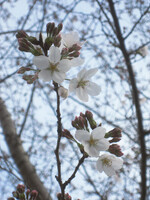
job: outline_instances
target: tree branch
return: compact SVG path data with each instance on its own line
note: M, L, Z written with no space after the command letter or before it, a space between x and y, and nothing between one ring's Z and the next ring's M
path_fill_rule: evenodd
M29 160L29 158L25 151L24 150L21 141L16 132L16 129L13 121L11 118L11 116L6 107L2 99L0 97L0 121L3 131L3 133L11 154L20 172L21 176L22 176L26 186L33 190L34 189L36 189L39 193L37 200L52 200L52 199L41 181L40 180L39 176L37 175L34 167Z
M132 91L133 103L135 104L136 114L138 122L138 131L139 141L141 152L141 200L145 200L146 198L146 150L144 136L143 122L141 110L139 100L139 96L135 78L129 55L126 48L123 37L121 31L118 18L116 14L116 13L113 1L112 0L108 0L109 5L111 14L114 21L115 26L116 30L116 35L120 44L120 48L124 57L128 71L131 85L132 89Z

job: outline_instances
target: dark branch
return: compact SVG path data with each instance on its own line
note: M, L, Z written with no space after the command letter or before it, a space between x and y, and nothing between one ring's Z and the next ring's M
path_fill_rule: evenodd
M52 200L49 194L44 186L41 181L38 175L37 175L34 167L29 160L29 158L23 148L22 143L16 132L15 126L13 121L11 118L10 114L7 109L2 99L0 97L0 122L2 126L4 136L8 146L11 154L19 170L21 175L23 178L24 182L28 188L32 189L32 190L36 189L39 193L37 200Z
M132 92L133 102L135 106L138 123L138 133L140 145L141 151L141 200L145 200L146 198L146 150L144 137L143 122L142 116L141 109L139 101L139 96L135 78L129 55L126 48L123 37L121 31L117 15L115 9L114 4L112 0L108 0L109 5L111 14L114 21L115 26L116 30L116 35L120 44L120 48L124 57L128 71L130 80L130 83L132 88Z

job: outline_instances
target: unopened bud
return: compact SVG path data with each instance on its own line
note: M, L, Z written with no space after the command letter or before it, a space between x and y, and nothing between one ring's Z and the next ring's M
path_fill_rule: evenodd
M89 111L86 111L85 114L87 118L90 125L91 129L95 129L97 127L97 123L96 122L93 118L93 114Z
M28 37L28 36L25 31L22 30L18 31L18 33L16 35L17 38L24 38Z
M75 51L75 52L69 54L69 57L76 57L74 58L79 57L80 53Z
M28 198L30 193L30 189L27 189L26 194L28 200Z
M38 197L38 192L36 190L32 190L31 195L30 195L33 200L36 200L37 195Z
M18 198L19 198L19 194L18 191L14 191L13 193L12 191L13 197Z
M19 68L19 69L17 73L20 74L22 74L26 72L26 71L30 71L31 69L26 67L23 67Z
M80 129L78 125L75 121L76 120L72 121L72 126L78 130Z
M41 43L34 37L30 36L27 38L29 42L30 41L32 44L36 45L39 45Z
M65 128L62 132L62 136L67 138L70 139L74 139L70 132L71 131L69 131L66 129Z
M12 197L8 197L10 198L7 198L7 200L16 200Z
M56 26L53 30L53 36L56 36L58 33L58 28Z
M113 145L110 145L108 151L113 154L117 156L117 157L121 157L123 154L119 145L115 144L111 144Z
M83 117L79 116L78 119L78 124L80 128L80 129L84 129L85 125L84 127L84 121L85 121Z
M47 26L46 33L47 31L47 36L51 36L52 33L54 28L55 28L55 23L48 23Z
M61 35L56 35L58 36L54 37L54 46L59 47L61 44L60 40L61 42Z
M67 48L63 48L61 53L63 56L67 56L68 54L68 49Z
M93 115L92 112L91 112L87 110L85 113L85 117L86 116L88 120L92 120L93 119Z
M63 26L63 24L62 23L58 24L58 28L57 26L58 29L58 33L62 30Z
M68 89L64 88L65 87L60 86L58 90L58 92L59 96L60 96L65 99L68 97Z
M105 134L105 138L114 137L122 137L121 130L120 128L114 128L114 129Z
M118 142L122 139L119 137L115 137L111 140L108 141L111 143Z
M65 195L65 200L71 200L72 199L70 195L67 193Z
M74 44L73 46L69 48L69 52L75 51L78 52L81 48L82 47L77 44Z
M24 193L25 191L25 186L22 184L18 184L17 189L18 192L20 193Z

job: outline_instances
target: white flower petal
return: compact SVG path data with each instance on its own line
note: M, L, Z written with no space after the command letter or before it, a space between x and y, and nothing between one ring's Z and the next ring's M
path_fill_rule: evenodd
M78 73L77 78L79 81L84 78L85 74L87 70L85 69L83 69Z
M69 71L70 67L71 67L70 62L68 59L64 59L60 61L58 65L59 70L65 72Z
M76 90L76 94L79 99L85 102L87 102L89 98L88 99L88 95L85 89L81 87L78 87Z
M83 144L85 152L90 156L93 157L98 157L99 155L99 151L93 146L91 145L90 147L89 143L85 143L87 144Z
M43 69L45 69L49 67L50 65L50 63L48 57L42 55L40 56L34 56L33 60L33 64L37 66L38 68L42 70Z
M115 170L117 170L121 169L123 164L123 160L121 158L117 158L117 157L113 160L112 161L112 165Z
M105 173L109 176L116 175L115 170L121 169L123 164L123 160L113 155L107 154L102 154L104 155L100 156L97 162L97 167L99 171L99 164L100 166L100 170L101 168L102 167ZM108 159L108 163L107 165L107 161Z
M103 167L101 159L98 159L96 163L97 170L101 173L103 172Z
M77 87L78 83L77 79L75 78L71 80L69 86L69 93L75 91Z
M110 145L110 143L108 142L109 141L104 138L102 139L100 139L96 144L95 148L100 151L103 151L108 149Z
M49 70L41 70L43 71L39 72L38 76L40 80L41 79L46 82L48 82L52 80L51 71Z
M81 142L86 141L88 141L90 138L90 133L88 131L84 130L77 130L75 134L75 138L79 141Z
M104 138L106 131L106 129L102 127L98 127L94 129L93 129L92 133L91 133L94 139L100 139Z
M100 86L99 86L95 83L90 81L90 82L87 83L86 87L88 94L92 96L96 96L99 95L99 94L101 90Z
M110 166L104 166L106 165L103 166L104 172L107 174L105 175L111 176L116 175L115 170Z
M92 68L94 69L87 70L87 72L85 74L85 79L89 80L87 79L89 79L94 75L95 75L98 70L98 68Z
M54 46L51 46L49 50L50 51L49 55L49 59L51 63L55 64L59 62L61 58L61 56L59 48Z
M62 38L65 44L68 48L72 46L74 44L78 44L79 42L79 37L77 32L69 32L71 33L63 34L62 33Z
M52 75L52 79L56 82L60 84L60 83L64 81L66 77L66 74L62 72L60 72L54 71Z
M79 57L75 58L74 58L71 60L70 61L72 67L80 66L84 63L84 59L83 59Z

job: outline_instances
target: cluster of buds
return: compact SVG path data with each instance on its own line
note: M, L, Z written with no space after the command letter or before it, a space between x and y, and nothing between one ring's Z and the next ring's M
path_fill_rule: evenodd
M60 47L61 43L61 38L60 31L62 30L63 26L61 23L59 24L58 25L56 28L55 23L48 23L46 28L47 36L47 37L45 41L44 46L45 50L48 50L51 46L53 44L55 45L53 46Z
M25 38L25 37L22 38L18 38L19 48L20 51L29 52L33 54L34 56L38 56L42 55L42 52L40 48L35 48L35 47L28 39L28 37ZM18 36L20 37L20 35ZM17 38L17 35L16 36Z
M79 57L80 53L79 50L80 52L81 46L77 44L73 44L72 47L68 48L63 48L61 53L63 58L67 58L66 57L70 59L74 58Z
M67 193L64 195L64 200L72 200L71 196ZM57 196L58 200L62 200L62 196L61 193L58 193Z
M16 200L14 199L22 200L36 200L38 195L38 192L35 190L30 191L28 188L25 192L25 186L22 184L18 184L16 191L12 192L13 196L14 197L10 197L6 200Z
M88 130L88 124L85 114L84 114L81 112L79 117L76 116L74 120L72 122L72 126L78 130Z
M46 29L47 33L47 37L45 40L43 37L41 33L40 33L38 38L31 36L28 35L25 31L21 30L16 34L16 36L18 40L19 45L19 49L20 51L29 52L33 54L34 56L38 56L43 55L47 56L47 53L50 47L53 45L57 47L59 47L61 44L61 37L60 32L62 29L63 25L61 24L59 24L56 28L55 23L48 23ZM37 73L34 75L27 75L23 76L23 79L27 81L28 84L30 84L34 82L38 77L38 70ZM36 71L36 70L29 68L21 67L18 71L19 74L22 74L26 72L31 70Z
M110 143L114 143L115 141L115 143L120 141L122 136L121 131L121 129L119 128L115 128L113 129L107 133L105 134L105 138L111 138L113 139L109 140ZM109 147L108 151L113 154L117 156L117 157L121 157L123 154L119 145L117 144L111 144Z
M91 129L95 129L97 126L97 124L93 117L93 115L90 111L86 111L84 115L82 112L81 112L79 117L75 117L75 119L76 120L72 121L72 126L78 130L85 130L89 131L88 125L89 125Z

